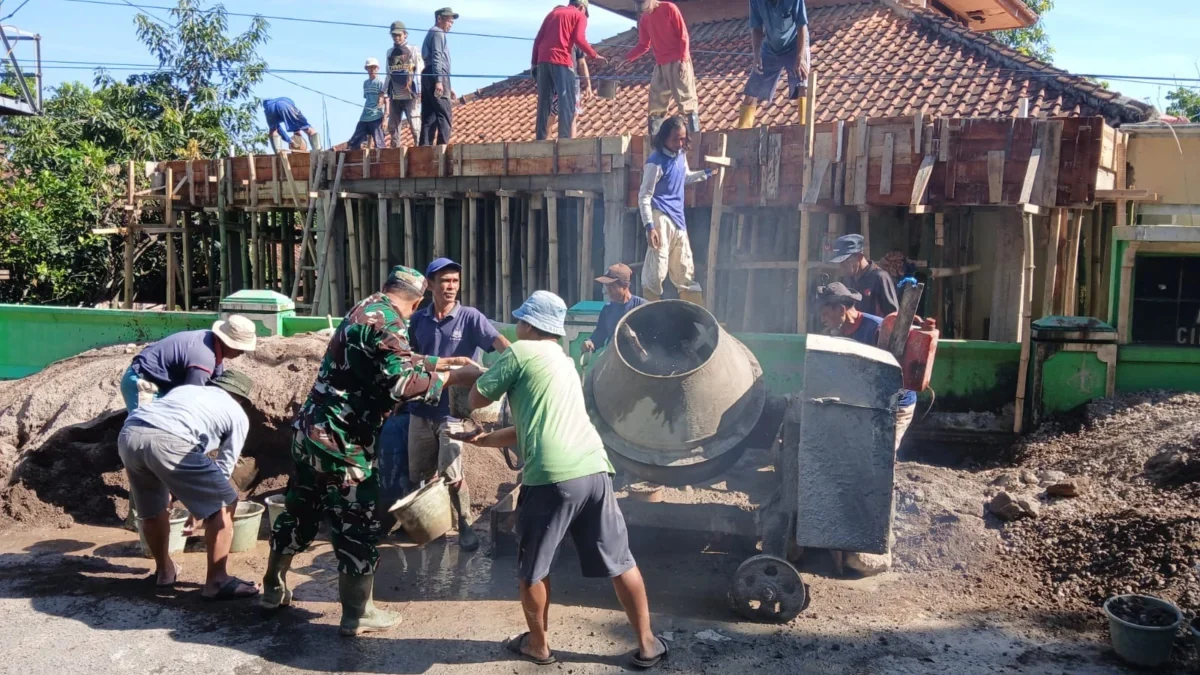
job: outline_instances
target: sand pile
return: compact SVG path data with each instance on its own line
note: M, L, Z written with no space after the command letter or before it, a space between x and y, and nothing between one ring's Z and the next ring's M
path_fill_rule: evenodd
M19 524L32 526L69 525L73 519L95 522L111 521L125 516L129 489L116 449L116 437L126 417L118 383L139 345L120 345L95 350L61 361L30 377L0 384L0 528ZM245 497L256 497L285 488L291 465L289 424L311 387L327 342L316 334L262 339L256 352L230 363L249 374L255 382L250 433L234 479ZM516 478L496 451L471 448L466 460L467 477L474 485L472 496L478 507L492 504L505 483L511 485Z

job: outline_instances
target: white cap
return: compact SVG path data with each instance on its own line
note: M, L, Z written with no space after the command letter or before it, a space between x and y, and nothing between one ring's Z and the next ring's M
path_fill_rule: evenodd
M375 57L371 57L367 59L364 67L379 67L379 62Z

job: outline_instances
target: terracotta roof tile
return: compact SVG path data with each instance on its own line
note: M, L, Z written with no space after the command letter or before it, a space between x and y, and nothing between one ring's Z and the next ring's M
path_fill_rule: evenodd
M814 68L819 75L818 122L846 120L862 116L897 116L923 113L969 117L1013 117L1021 97L1029 97L1032 114L1059 115L1103 115L1113 122L1141 121L1151 114L1151 107L1009 50L987 34L974 32L939 14L925 10L885 4L879 0L866 0L810 9ZM690 26L703 128L734 128L747 71L751 64L746 20L728 20ZM454 141L466 143L531 140L534 136L536 91L528 71L477 91L475 99L455 109ZM587 100L578 122L579 136L644 134L648 83L654 60L648 55L631 64L593 68L594 77L620 77L616 98ZM781 85L773 102L759 111L758 124L778 125L799 123L797 108L785 100L786 90ZM596 45L610 60L620 58L636 39L636 30L628 30Z

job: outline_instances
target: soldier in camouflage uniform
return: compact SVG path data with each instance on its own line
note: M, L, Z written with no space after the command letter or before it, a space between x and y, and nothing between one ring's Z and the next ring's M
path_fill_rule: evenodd
M375 607L372 600L380 525L375 515L379 490L374 443L386 418L399 402L418 400L436 405L448 383L470 386L481 371L467 359L426 357L412 353L408 339L408 321L423 297L427 282L419 272L399 265L392 270L382 290L357 304L345 317L331 339L312 390L293 423L292 455L297 470L288 487L284 513L277 518L271 537L271 554L264 582L263 608L274 609L290 604L291 594L285 583L293 555L307 549L317 534L323 516L331 521L331 537L339 568L339 590L343 611L341 634L350 635L385 630L399 623L399 617ZM466 366L448 372L451 366Z

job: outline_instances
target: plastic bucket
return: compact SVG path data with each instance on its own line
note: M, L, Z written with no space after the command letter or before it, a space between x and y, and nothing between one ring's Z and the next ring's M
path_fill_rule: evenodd
M266 498L265 501L268 514L269 528L273 532L275 522L280 515L284 512L286 495L273 495Z
M180 552L184 550L186 539L183 533L184 527L189 514L186 509L171 509L170 514L170 530L168 548L169 553ZM152 557L142 527L143 521L138 518L136 528L138 532L141 549L146 557Z
M612 99L616 97L618 82L614 79L600 79L597 89L598 97L606 99Z
M247 551L253 548L258 539L263 514L265 507L261 504L254 502L238 502L233 518L233 533L230 551L234 553Z
M438 539L454 528L449 490L439 477L394 504L389 510L415 543L422 544Z
M1123 595L1110 598L1103 605L1104 611L1109 620L1111 642L1114 649L1121 658L1132 664L1145 667L1154 667L1163 664L1170 658L1174 641L1179 627L1183 620L1183 615L1175 605L1161 599L1142 595ZM1132 623L1114 615L1111 605L1122 598L1138 598L1147 606L1162 608L1174 613L1176 620L1169 626L1144 626Z

